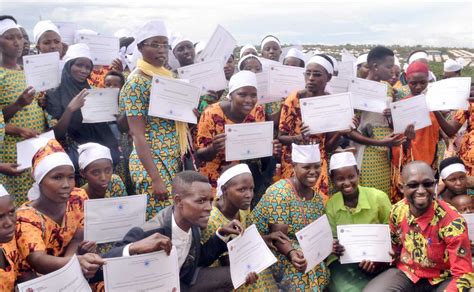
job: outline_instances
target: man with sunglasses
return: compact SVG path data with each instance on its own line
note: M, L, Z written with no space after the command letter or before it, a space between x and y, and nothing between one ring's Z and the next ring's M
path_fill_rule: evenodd
M404 195L404 199L395 204L391 211L389 222L391 231L394 261L393 259L392 267L375 278L365 287L364 291L467 291L474 286L474 277L471 259L471 253L466 222L450 205L435 198L435 191L436 183L432 169L428 164L422 161L413 161L405 166L402 173L402 183L400 187Z

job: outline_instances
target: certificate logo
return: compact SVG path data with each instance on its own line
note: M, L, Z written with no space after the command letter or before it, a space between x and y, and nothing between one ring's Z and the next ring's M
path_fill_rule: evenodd
M124 207L123 204L118 204L117 208L119 209L117 210L123 210Z
M303 102L303 105L306 106L307 104L307 102Z
M344 229L342 227L340 230L341 233L344 233Z
M150 261L148 260L147 260L144 262L144 266L147 267L151 266L150 265Z
M25 63L28 64L29 64L29 60L26 60Z
M159 84L159 80L157 79L155 79L155 83L158 84Z
M169 113L170 114L172 115L173 114L173 110L170 110Z
M230 246L230 251L233 251L234 247L235 246Z

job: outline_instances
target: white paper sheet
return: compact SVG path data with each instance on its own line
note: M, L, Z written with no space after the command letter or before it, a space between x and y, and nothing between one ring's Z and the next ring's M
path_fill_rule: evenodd
M96 123L116 121L116 116L119 112L118 106L118 102L119 88L96 88L94 89L88 89L89 94L85 98L85 103L81 110L83 118L83 123Z
M268 71L270 75L269 79L268 88L268 97L279 98L286 97L292 92L296 90L305 89L304 71L305 72L304 68L297 67L291 66L279 65L271 65Z
M468 227L469 239L474 242L474 213L470 214L462 214L462 215L466 221Z
M333 76L326 86L326 91L331 94L335 94L349 92L349 86L352 80L352 79L347 78L343 78L335 76Z
M225 149L226 161L235 161L251 159L272 156L273 152L273 122L252 122L254 123L226 124L225 127L226 138Z
M357 109L365 111L381 113L388 108L387 99L387 85L383 83L359 78L354 78L349 85L349 90L352 94L352 102L354 109Z
M114 37L109 37L97 35L84 35L78 34L78 43L85 43L89 46L93 60L92 61L94 65L102 65L107 66L111 64L114 59L118 58L119 52L119 39Z
M37 92L46 90L57 87L60 83L59 66L59 52L53 52L49 53L34 55L23 56L24 71L26 80L28 86L32 86Z
M36 138L32 138L21 141L16 144L17 152L17 163L19 165L18 169L21 170L29 168L32 166L32 158L41 147L45 146L42 138L55 139L54 131L52 130L41 134Z
M76 23L70 22L64 22L54 21L54 24L58 27L60 34L62 42L67 44L70 45L74 44L75 32L77 30L77 26Z
M222 90L226 88L228 83L226 79L222 64L219 60L212 60L178 68L178 74L181 79L186 79L192 84L200 87L202 92L206 92L210 90L217 91Z
M233 36L226 30L221 25L217 25L216 29L208 42L206 46L203 50L199 55L197 62L204 62L214 60L218 60L222 68L227 61L230 56L237 45L237 42Z
M94 241L99 243L113 242L121 240L130 229L141 226L145 223L146 217L146 195L134 195L132 196L88 200L86 200L84 210L85 217L84 228L84 239L88 241Z
M456 77L438 81L430 84L429 85L426 95L427 104L430 111L459 110L457 109L467 110L469 106L468 98L469 98L471 86L471 77Z
M423 95L419 95L417 96L395 102L390 104L390 108L391 112L394 130L394 133L403 133L408 125L412 124L415 126L415 130L421 129L430 126L431 124L430 114L426 102L426 97Z

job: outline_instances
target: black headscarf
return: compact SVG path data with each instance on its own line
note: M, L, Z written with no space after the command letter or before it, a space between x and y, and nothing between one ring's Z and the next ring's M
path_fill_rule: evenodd
M68 137L72 139L72 141L80 145L81 144L89 142L95 142L101 144L110 148L115 162L119 158L118 147L118 143L113 134L108 124L104 123L84 124L81 110L79 109L73 113L67 132ZM62 72L61 83L57 88L46 91L46 98L47 102L46 111L54 118L58 120L61 118L72 99L79 94L82 90L91 88L86 80L82 82L78 82L71 74L71 68L77 58L66 62ZM74 164L76 164L76 159L73 159ZM72 145L64 145L67 147Z

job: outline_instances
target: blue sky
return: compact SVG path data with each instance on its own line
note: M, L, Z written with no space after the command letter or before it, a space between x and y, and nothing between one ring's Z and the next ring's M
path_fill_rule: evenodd
M245 0L237 1L213 0L207 1L149 0L113 1L109 0L95 1L86 0L80 1L63 0L59 1L48 1L0 0L1 14L12 14L31 34L33 26L40 18L61 21L75 21L80 28L94 29L104 35L112 35L118 28L127 28L132 30L146 20L156 18L165 20L169 28L196 41L208 39L217 24L221 24L231 32L240 44L251 43L257 44L268 32L277 35L283 43L300 44L316 43L323 44L381 44L424 45L474 48L473 9L472 1L351 1L286 1L278 0L251 1Z

